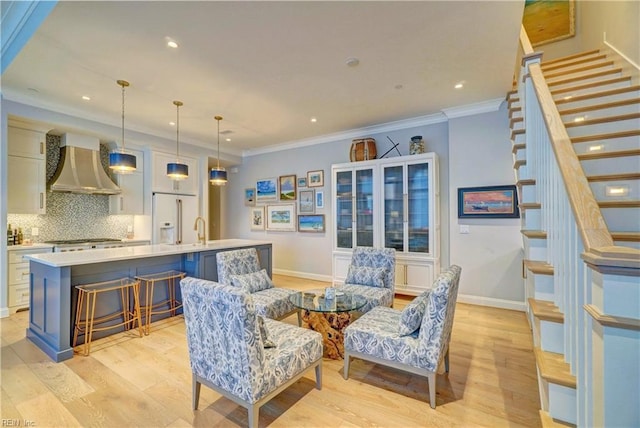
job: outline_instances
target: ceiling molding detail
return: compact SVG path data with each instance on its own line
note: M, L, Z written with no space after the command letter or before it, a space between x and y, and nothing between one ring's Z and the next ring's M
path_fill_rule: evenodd
M450 120L450 119L479 114L497 111L504 100L504 97L467 105L457 107L447 108L442 110L443 114Z

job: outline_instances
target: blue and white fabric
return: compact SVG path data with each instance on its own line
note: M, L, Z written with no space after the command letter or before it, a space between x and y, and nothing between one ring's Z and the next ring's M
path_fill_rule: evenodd
M250 273L229 275L230 281L232 286L240 287L249 293L251 293L275 287L267 273L266 269L262 269L258 271Z
M344 347L347 352L357 352L435 372L444 355L443 351L449 342L455 309L455 305L461 269L457 266L453 265L438 276L434 283L434 287L427 296L426 308L418 330L404 336L400 334L401 311L385 307L375 307L346 328L344 332Z
M403 336L410 334L417 330L420 326L426 310L430 291L429 289L416 297L402 309L399 326L399 334Z
M187 341L191 367L193 373L243 400L254 403L305 369L313 362L322 357L322 339L320 333L269 319L264 319L264 325L276 347L265 349L260 333L252 295L239 288L201 279L186 277L181 281Z
M231 285L230 275L242 275L257 272L261 269L257 252L255 248L248 248L236 250L219 252L216 255L218 282L222 284Z
M387 248L357 247L353 249L351 265L358 267L364 267L382 268L386 270L383 281L385 288L389 288L393 290L395 286L395 249Z
M378 267L360 266L350 265L348 271L345 281L345 283L364 285L383 288L384 286L384 277L386 272L386 268Z
M356 247L353 251L346 282L340 288L367 298L367 304L359 311L365 313L377 306L392 306L395 289L395 249L384 248ZM377 286L367 285L373 282L370 278L380 274L382 270L382 286ZM354 273L368 272L369 276L366 279L366 284L355 282L358 275ZM369 268L366 270L362 270L358 268ZM367 273L363 273L362 276L367 276Z
M295 310L295 308L289 299L290 295L295 293L297 291L279 287L274 287L268 289L262 290L258 292L252 293L253 300L258 314L271 319L279 319Z
M390 289L386 288L373 287L364 285L350 284L344 284L337 287L338 290L349 292L364 297L368 302L361 308L358 311L365 313L377 306L385 306L390 307L393 302L393 293Z

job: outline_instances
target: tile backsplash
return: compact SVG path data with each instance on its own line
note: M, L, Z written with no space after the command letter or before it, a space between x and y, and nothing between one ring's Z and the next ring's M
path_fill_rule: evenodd
M47 192L46 215L24 214L8 214L7 219L13 228L21 227L25 238L29 238L36 242L42 242L50 240L96 238L125 238L127 234L127 228L135 223L132 215L109 215L109 197L105 195L94 195L69 193ZM54 174L59 160L60 142L60 137L47 134L47 182ZM101 144L101 159L104 167L108 162L108 149ZM31 232L34 227L38 228L39 236L32 236Z

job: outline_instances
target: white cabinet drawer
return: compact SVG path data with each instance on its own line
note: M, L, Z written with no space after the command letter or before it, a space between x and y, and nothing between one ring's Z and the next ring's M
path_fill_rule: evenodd
M17 264L10 264L8 269L9 271L9 285L27 283L28 285L30 271L29 267L29 263L21 263Z
M12 306L27 305L29 304L29 292L30 294L29 284L27 283L26 285L14 286L9 286L9 306L12 307Z
M16 250L8 251L8 263L16 263L29 262L29 260L24 256L34 254L41 254L51 252L51 249L47 248L32 248L34 249L20 250Z

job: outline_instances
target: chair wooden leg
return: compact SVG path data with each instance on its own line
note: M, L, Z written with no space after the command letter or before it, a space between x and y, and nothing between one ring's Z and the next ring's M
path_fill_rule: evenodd
M298 327L301 327L302 325L301 309L297 311Z
M248 417L249 419L248 424L249 428L253 428L258 426L259 416L259 406L255 405L249 405L248 410Z
M350 358L351 358L349 354L345 352L344 359L343 372L343 376L345 380L347 380L349 375L349 370Z
M447 350L444 357L445 369L446 373L449 373L449 349L447 349Z
M323 389L322 388L322 362L320 362L315 368L316 384L316 388L319 390Z
M430 404L431 408L435 409L436 405L436 373L429 373L427 376L427 381L429 390Z
M192 404L193 410L197 410L199 402L199 398L201 386L200 382L197 380L197 376L194 374L192 374Z

